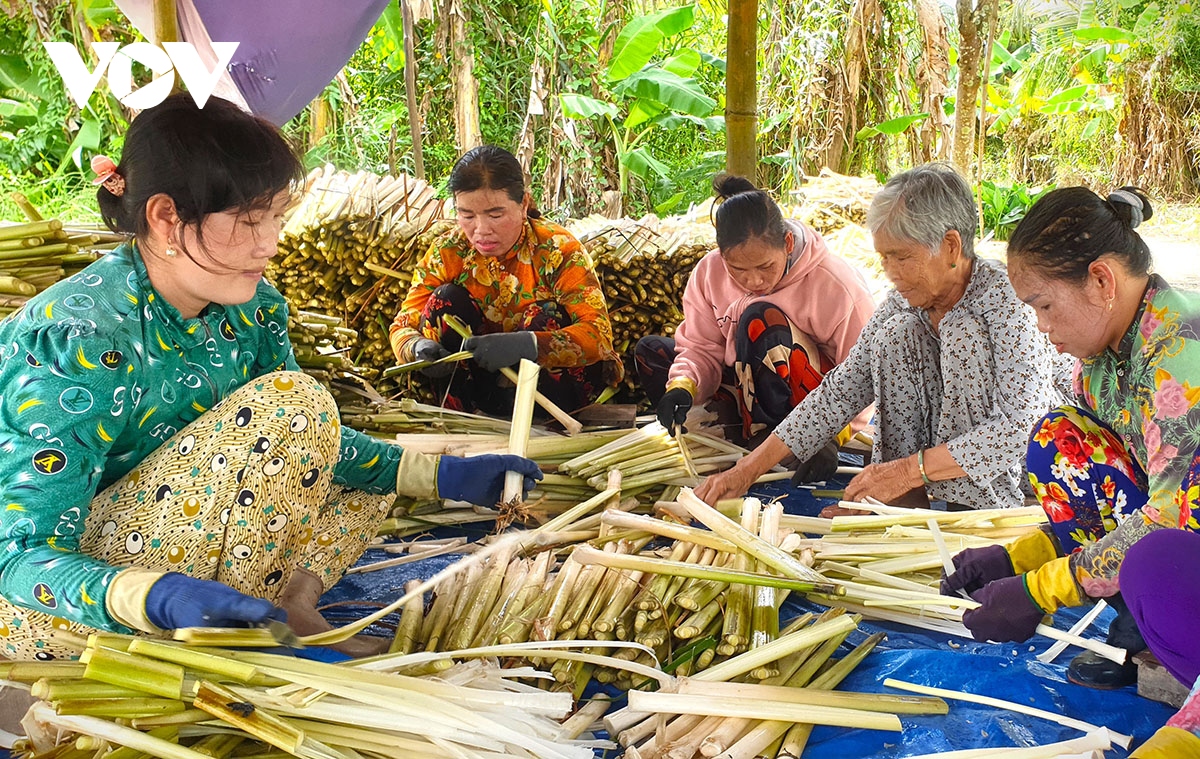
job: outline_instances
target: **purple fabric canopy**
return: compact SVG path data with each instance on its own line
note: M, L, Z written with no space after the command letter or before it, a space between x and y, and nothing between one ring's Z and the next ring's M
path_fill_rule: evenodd
M342 0L336 3L324 0L177 0L181 41L194 43L202 54L210 41L240 43L227 69L245 106L252 112L280 126L294 117L328 85L364 40L390 0ZM152 31L151 0L116 0L119 7L146 36Z

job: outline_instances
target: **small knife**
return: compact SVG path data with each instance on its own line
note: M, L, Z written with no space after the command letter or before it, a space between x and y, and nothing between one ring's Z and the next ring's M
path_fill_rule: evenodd
M305 647L293 630L286 623L272 619L262 624L262 627L268 630L277 643L288 648L295 649L301 649Z

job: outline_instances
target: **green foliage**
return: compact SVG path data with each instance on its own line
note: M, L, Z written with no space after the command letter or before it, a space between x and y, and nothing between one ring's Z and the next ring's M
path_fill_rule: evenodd
M619 166L619 188L623 195L628 191L630 174L639 178L649 191L652 206L660 210L672 208L689 195L676 191L676 172L645 143L654 133L665 131L724 132L724 118L715 114L719 102L707 94L696 74L702 67L715 67L717 59L711 55L706 59L699 51L682 45L677 38L696 24L695 5L686 5L635 18L623 26L616 38L604 79L611 89L612 101L578 93L561 93L559 102L566 116L582 120L602 119L608 126Z
M1035 201L1054 188L1053 185L1032 188L1021 184L1001 185L985 180L979 183L979 190L982 206L983 232L993 234L998 240L1007 240L1017 224L1022 220Z
M78 109L68 95L61 78L44 50L28 7L22 5L14 15L0 15L0 182L9 187L19 187L44 213L57 214L61 208L73 212L73 217L94 216L94 189L90 184L89 158L98 152L118 155L127 123L120 106L110 94L97 92L84 110ZM92 0L80 4L81 16L94 35L125 42L134 38L111 28L117 17L115 6L108 0ZM56 39L70 41L81 49L68 5L54 7L50 21ZM5 202L2 218L19 218Z

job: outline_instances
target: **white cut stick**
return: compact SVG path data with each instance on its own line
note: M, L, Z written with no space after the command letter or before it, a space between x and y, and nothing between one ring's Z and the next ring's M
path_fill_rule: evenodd
M1100 730L1101 727L1059 714L1000 699L963 692L920 685L889 678L884 680L884 686L921 694L963 701L1003 709L1046 720L1087 733ZM1112 741L1123 748L1128 749L1133 737L1107 729Z
M956 569L953 563L952 557L947 548L936 519L930 518L926 523L931 533L942 563L947 578L955 573ZM965 599L970 599L969 594L964 590L960 589L959 594Z
M1096 605L1068 630L1069 634L1079 635L1093 623L1096 618L1107 606L1105 600L1099 600ZM1043 653L1037 655L1037 659L1044 663L1051 663L1070 643L1060 640L1055 643Z
M525 457L527 449L536 390L540 368L537 363L522 358L519 366L508 447L508 454ZM523 500L524 492L524 475L518 472L508 471L506 475L501 502L508 504L517 503Z
M1065 741L1039 746L1016 748L1003 747L997 748L970 749L919 755L909 759L988 759L993 756L999 759L1069 759L1073 757L1094 757L1095 753L1110 750L1112 742L1110 733L1107 728L1101 728L1081 737ZM1073 752L1068 755L1063 752Z

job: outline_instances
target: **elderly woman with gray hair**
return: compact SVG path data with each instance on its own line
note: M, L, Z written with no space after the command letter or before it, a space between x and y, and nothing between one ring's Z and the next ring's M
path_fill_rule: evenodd
M885 273L894 287L862 331L853 349L775 430L770 438L728 471L709 477L696 491L708 503L744 494L756 479L791 453L804 462L862 410L875 403L877 431L871 464L851 480L845 492L849 501L872 497L892 504L927 505L929 499L945 501L953 507L984 508L1019 506L1023 501L1024 456L1031 428L1063 398L1056 386L1061 366L1045 338L1038 333L1033 311L1016 297L1001 263L975 258L973 243L978 223L972 194L965 180L948 166L929 163L893 177L873 200L866 219Z

